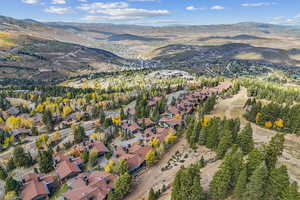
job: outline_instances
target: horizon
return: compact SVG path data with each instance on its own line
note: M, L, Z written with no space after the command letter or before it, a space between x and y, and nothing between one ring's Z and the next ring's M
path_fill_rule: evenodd
M227 1L223 0L215 0L211 2L191 0L187 1L178 0L174 1L170 0L105 0L10 0L9 4L0 8L0 14L6 16L18 19L29 19L41 22L90 23L122 24L131 25L156 26L166 26L205 25L233 24L246 22L265 23L283 25L300 25L300 5L295 4L295 0L278 0L274 1L246 0Z

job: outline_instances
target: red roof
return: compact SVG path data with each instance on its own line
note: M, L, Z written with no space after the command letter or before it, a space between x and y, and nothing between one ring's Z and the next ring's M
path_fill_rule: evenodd
M180 119L176 118L170 118L164 117L160 119L160 122L163 122L168 124L172 126L180 125L182 123L182 119L178 118Z
M49 195L49 191L47 187L47 184L54 182L54 178L51 176L46 176L34 173L29 173L24 176L23 179L25 182L23 185L23 189L21 193L22 200L31 200L40 196L47 196Z
M110 151L107 148L102 142L98 141L87 141L85 142L84 142L80 144L75 146L74 148L80 151L81 152L86 150L89 151L94 151L100 153L105 153Z
M116 152L115 154L119 156L112 159L114 160L115 161L125 160L128 165L129 169L139 166L145 161L145 157L146 155L152 148L148 146L143 146L136 144L127 149L129 150L127 151L126 152L123 148L119 147Z
M58 175L60 179L64 179L65 178L73 173L80 173L81 171L79 167L74 163L76 162L72 162L68 160L67 160L60 162L56 168L56 172Z
M75 179L74 177L73 181L70 185L72 189L62 195L66 198L70 200L85 200L91 198L98 200L102 200L105 199L108 193L112 188L115 181L117 177L117 175L108 173L103 171L94 171L90 173L85 173L79 174Z

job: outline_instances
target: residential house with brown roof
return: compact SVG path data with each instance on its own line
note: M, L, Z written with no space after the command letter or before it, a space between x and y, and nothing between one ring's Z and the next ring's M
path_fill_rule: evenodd
M82 173L80 174L76 177L69 181L68 187L69 185L70 190L63 194L64 199L69 200L90 200L88 199L102 200L106 199L107 196L110 190L113 189L113 186L118 176L117 175L108 173L103 171L97 171L99 170L88 173Z
M180 118L174 118L164 117L160 119L159 122L160 126L168 128L171 128L176 129L183 125L183 120Z
M148 106L151 106L149 107L154 106L163 98L161 97L151 97L150 101L148 102Z
M90 141L85 141L79 144L74 146L74 149L78 150L80 152L88 151L89 152L97 152L99 156L103 156L104 154L109 152L108 148L101 142L100 141L88 140Z
M55 169L56 173L62 182L63 181L72 178L78 175L82 171L81 168L83 164L83 160L79 157L78 158L74 158L70 156L62 155L58 155L54 157L55 165Z
M131 120L125 120L121 122L121 127L124 132L128 134L136 134L138 132L142 130L142 128L135 122Z
M141 127L145 126L144 127L144 128L148 128L153 126L156 124L149 118L142 118L144 119L139 119L138 121L138 125Z
M175 129L171 128L168 128L153 127L146 129L144 132L144 133L146 137L146 141L148 142L155 138L157 138L161 143L165 141L165 139L168 135L171 132L175 132Z
M49 196L55 186L55 182L53 177L49 175L45 175L33 173L29 173L29 174L24 175L22 180L23 184L23 188L21 192L21 196L22 200L41 200L48 199Z
M115 153L113 158L111 159L114 161L118 161L125 160L128 166L128 169L129 173L133 173L137 171L143 167L145 163L145 157L148 152L152 149L151 147L137 144L134 145L129 147L117 147L117 151Z

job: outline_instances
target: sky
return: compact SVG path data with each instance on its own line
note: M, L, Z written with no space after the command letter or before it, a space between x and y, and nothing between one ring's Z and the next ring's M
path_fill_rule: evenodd
M40 21L58 21L88 23L106 23L127 24L150 25L175 25L186 24L195 25L218 24L228 24L242 22L258 22L278 24L300 25L300 0L211 0L0 0L0 15L12 17L19 19L32 19Z

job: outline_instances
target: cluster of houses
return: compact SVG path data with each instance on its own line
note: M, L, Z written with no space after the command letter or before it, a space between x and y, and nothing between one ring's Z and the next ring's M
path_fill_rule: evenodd
M205 88L192 91L178 97L174 105L168 105L165 113L162 114L160 120L156 123L149 118L145 118L136 120L133 117L123 121L120 124L122 131L128 134L135 134L139 133L143 136L143 140L139 143L128 144L125 146L115 146L110 148L113 152L111 159L115 162L123 160L127 163L129 173L133 174L142 168L145 164L145 157L152 147L148 146L148 142L156 138L162 143L170 132L174 132L179 128L185 125L184 122L185 116L192 113L197 105L198 105L211 95L219 93L230 88L231 84L225 82L214 88ZM101 200L105 199L110 190L113 189L114 182L118 176L113 174L98 170L90 172L83 172L84 161L80 158L62 154L59 154L54 157L55 165L54 163L55 171L60 183L67 183L68 187L68 191L62 195L65 200L79 200L94 199ZM47 199L52 189L56 184L53 177L39 174L26 174L23 179L24 185L22 193L22 199L26 200L37 199ZM100 158L111 151L102 142L98 141L89 140L73 146L73 149L81 153L85 151L93 152L97 152ZM149 106L156 105L152 102L158 102L161 97L151 98Z

